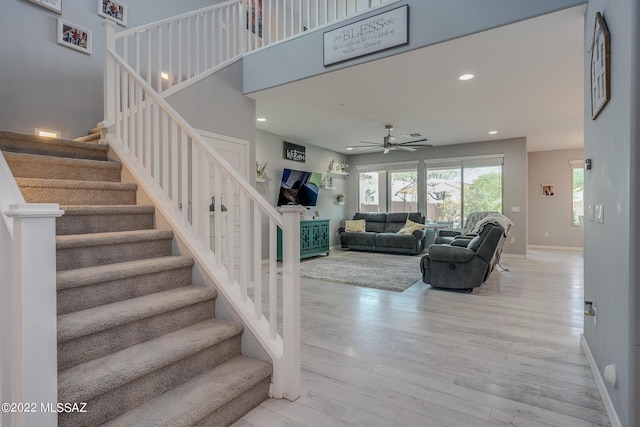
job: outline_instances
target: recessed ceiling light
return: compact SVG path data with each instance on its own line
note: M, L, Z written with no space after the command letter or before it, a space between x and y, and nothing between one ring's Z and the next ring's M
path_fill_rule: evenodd
M257 118L257 121L260 122L266 122L267 120L267 119L263 117L261 117Z
M494 135L498 133L499 132L494 130L492 131L487 132L491 135Z
M463 81L473 79L474 77L474 75L472 74L464 74L460 76L459 75L458 79Z
M347 147L346 148L347 151L352 151L354 148L350 146L349 146Z
M409 138L417 138L422 137L422 134L416 132L416 133L403 134L404 137Z

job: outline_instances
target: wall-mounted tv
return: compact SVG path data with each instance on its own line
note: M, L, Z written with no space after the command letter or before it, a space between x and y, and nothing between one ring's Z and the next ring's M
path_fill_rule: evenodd
M277 206L289 205L316 206L322 177L321 173L301 171L285 168L283 171Z

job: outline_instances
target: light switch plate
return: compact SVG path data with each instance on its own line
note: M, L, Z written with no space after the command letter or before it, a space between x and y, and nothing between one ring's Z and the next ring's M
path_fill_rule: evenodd
M511 207L511 212L514 213L519 213L521 212L521 208L519 206L517 207Z
M604 210L603 204L599 203L595 204L594 212L597 223L604 223L604 215L603 208Z

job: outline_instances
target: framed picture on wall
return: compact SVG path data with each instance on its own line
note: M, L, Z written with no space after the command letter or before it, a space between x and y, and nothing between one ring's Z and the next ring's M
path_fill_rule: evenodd
M62 0L29 0L32 2L51 10L56 12L60 14L62 14Z
M98 14L119 24L119 25L126 26L127 24L127 5L119 1L113 0L98 0Z
M554 185L552 184L542 184L542 194L540 194L544 197L549 197L554 196L555 190Z
M610 35L603 17L601 13L597 11L595 19L593 42L591 50L591 100L592 120L595 120L610 98Z
M92 32L89 30L76 25L62 19L58 17L57 36L57 42L62 45L82 52L90 55L92 51Z

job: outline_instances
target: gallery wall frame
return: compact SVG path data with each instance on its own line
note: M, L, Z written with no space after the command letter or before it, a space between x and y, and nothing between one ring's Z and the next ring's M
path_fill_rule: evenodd
M610 99L610 88L611 84L610 79L610 67L611 57L610 34L601 12L597 12L595 18L593 40L591 50L590 72L591 76L591 102L592 120L595 120Z
M127 18L128 14L127 9L127 5L119 1L113 0L98 0L98 14L103 17L107 19L111 20L122 26L127 26Z
M57 34L57 42L62 45L90 55L92 52L92 33L89 29L84 28L58 17Z
M62 9L62 0L30 0L31 2L39 5L50 10L57 12L58 14L62 14L63 10Z

